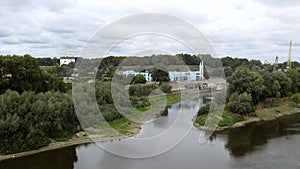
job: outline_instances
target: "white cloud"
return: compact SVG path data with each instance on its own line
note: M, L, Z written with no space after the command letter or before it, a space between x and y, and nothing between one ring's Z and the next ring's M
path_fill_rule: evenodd
M168 14L181 18L194 25L212 42L219 56L223 56L227 55L241 57L250 57L252 58L273 61L277 54L283 62L287 56L289 40L294 40L294 45L293 52L294 60L300 61L300 51L299 47L300 42L297 38L300 32L300 2L292 0L285 1L275 0L232 0L224 1L214 0L206 1L202 0L198 1L176 0L178 1L167 0L163 1L159 0L145 0L141 1L137 0L130 1L126 0L97 1L89 0L46 1L32 0L2 0L0 8L0 54L21 54L28 53L34 56L58 56L66 50L71 50L75 55L79 55L84 46L86 41L99 29L112 22L123 17L135 14L150 12ZM135 39L138 41L115 52L121 53L130 53L134 45L145 39ZM161 44L173 52L179 51L175 43L166 42ZM155 40L148 39L148 46L154 44ZM116 33L117 34L126 28L120 27Z

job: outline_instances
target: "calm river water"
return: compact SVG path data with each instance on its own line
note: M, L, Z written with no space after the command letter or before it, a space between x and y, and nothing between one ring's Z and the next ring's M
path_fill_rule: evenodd
M300 168L300 114L290 116L286 116L274 121L254 123L245 127L226 131L214 134L209 141L203 144L199 144L197 140L201 131L195 128L193 128L186 138L177 146L171 150L161 155L149 158L141 159L133 159L120 157L109 153L103 150L93 143L89 144L63 148L19 158L2 161L0 163L0 169L203 169L226 169L237 168L235 169L252 168L265 169ZM178 109L183 107L187 110L194 109L195 102L201 105L202 99L181 103L172 104L168 109L168 116L163 116L152 122L144 124L141 132L137 137L144 137L153 136L164 131L172 125L177 116Z

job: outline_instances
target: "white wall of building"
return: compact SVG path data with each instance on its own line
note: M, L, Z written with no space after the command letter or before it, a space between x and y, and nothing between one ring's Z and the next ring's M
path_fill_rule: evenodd
M146 81L152 81L152 79L151 74L150 74L147 72L138 72L131 70L127 70L122 73L127 76L130 75L135 75L133 76L139 75L143 75L145 77Z
M199 71L189 71L185 72L175 71L169 71L169 77L171 81L174 81L189 80L193 81L198 80L203 80L204 78L204 67L203 62L200 62L199 67Z
M189 71L185 72L175 71L169 71L169 75L170 81L174 81L191 80L189 81L203 80L204 78L204 66L203 62L200 62L199 67L199 71ZM127 70L122 73L127 76L130 75L135 75L133 76L139 75L139 74L144 76L147 81L152 81L152 79L151 74L150 74L147 72L138 72L131 70Z
M75 58L60 58L60 66L64 65L68 65L69 63L74 62L75 64L76 60Z

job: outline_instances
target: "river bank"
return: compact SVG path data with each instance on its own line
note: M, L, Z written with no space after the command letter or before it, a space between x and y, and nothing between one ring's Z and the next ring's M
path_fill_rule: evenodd
M54 142L50 144L51 145L39 149L26 152L15 154L6 155L0 156L0 161L3 160L7 160L31 155L62 148L72 146L80 145L90 143L92 143L96 141L113 141L121 139L124 139L118 135L109 135L107 132L107 135L98 135L88 136L83 132L79 132L81 133L78 133L68 141L64 141ZM287 105L284 106L267 109L262 110L258 112L260 116L258 117L247 117L246 121L239 122L229 127L220 127L215 131L222 131L231 128L237 128L245 126L251 123L262 121L269 121L274 120L283 116L287 116L295 114L300 113L300 108L287 107ZM127 129L131 131L132 137L140 132L141 128L139 124L130 124L131 129ZM121 123L121 120L120 122L117 123Z
M260 110L253 114L249 116L244 116L245 120L238 122L234 123L233 125L227 126L217 126L217 128L213 130L218 132L223 131L229 129L238 128L243 127L251 123L253 123L263 121L270 121L275 120L283 116L286 116L300 113L300 108L295 108L291 107L288 105L283 105L283 106L272 108ZM194 121L194 126L199 129L204 130L212 130L210 129L200 125Z
M4 155L0 155L0 161L10 159L16 158L29 155L40 153L46 151L48 151L65 147L77 145L89 143L93 142L89 137L85 136L75 137L75 136L69 140L65 141L59 141L50 143L49 145L35 150L32 150L24 152L13 154Z
M89 135L89 136L84 132L82 131L74 135L71 139L64 141L56 141L52 140L52 142L47 146L34 150L27 151L18 153L4 155L0 155L0 161L5 160L21 157L35 154L47 151L49 151L65 147L78 145L83 144L92 143L96 141L102 142L103 141L111 141L115 140L124 139L124 135L122 138L119 134L110 134L112 133L109 128L102 128L104 129L100 132L104 133L100 135L99 134ZM125 134L127 138L128 137L132 137L136 135L140 132L141 128L141 124L136 123L132 123L124 118L121 118L110 122L110 125L114 127L114 129L118 131L122 130L123 134ZM174 93L167 96L168 104L169 105L176 102L180 101L181 97L180 98L180 93ZM148 115L142 118L148 119L149 117L154 115Z

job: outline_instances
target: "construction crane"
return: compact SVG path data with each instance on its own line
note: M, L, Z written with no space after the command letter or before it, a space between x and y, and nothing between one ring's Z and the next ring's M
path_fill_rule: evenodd
M292 67L292 61L291 63L292 55L292 41L290 41L289 52L287 64L287 69L291 69Z

